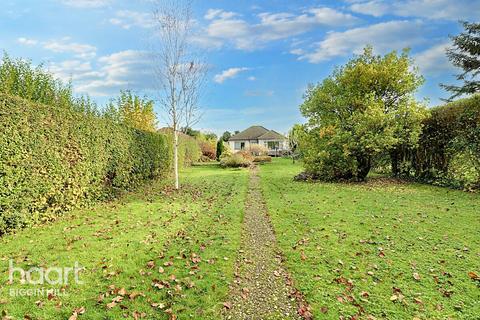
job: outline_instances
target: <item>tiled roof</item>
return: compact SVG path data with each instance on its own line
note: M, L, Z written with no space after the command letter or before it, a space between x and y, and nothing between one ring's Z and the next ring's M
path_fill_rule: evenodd
M277 132L273 130L271 130L258 137L258 139L267 140L282 140L286 139L284 136Z
M252 126L247 129L239 133L232 136L229 140L235 141L236 140L255 140L259 139L266 140L282 140L287 139L283 135L273 130L269 130L262 126Z
M268 132L270 131L262 126L252 126L247 129L239 133L232 136L229 140L254 140Z

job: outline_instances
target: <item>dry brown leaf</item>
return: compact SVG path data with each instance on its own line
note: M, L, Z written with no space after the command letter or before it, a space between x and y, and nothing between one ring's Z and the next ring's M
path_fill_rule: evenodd
M474 272L468 272L468 276L473 280L475 280L480 281L480 276Z

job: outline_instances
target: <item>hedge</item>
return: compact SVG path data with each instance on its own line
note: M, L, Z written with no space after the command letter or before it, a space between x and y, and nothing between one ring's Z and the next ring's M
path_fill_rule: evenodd
M93 113L76 111L72 108L51 106L0 93L0 235L13 229L52 219L66 211L112 196L119 191L131 189L146 180L163 176L171 166L171 145L168 138L162 134L142 131L119 124Z
M432 109L430 117L425 120L417 151L415 152L413 164L416 177L421 180L437 184L473 190L480 189L480 95L475 95L469 98L461 99Z
M180 166L185 167L189 166L196 162L200 160L202 154L200 146L198 141L193 137L189 135L179 132L178 135L178 161ZM172 159L173 159L173 129L164 127L157 131L161 133L167 137L169 146L172 146L170 150Z

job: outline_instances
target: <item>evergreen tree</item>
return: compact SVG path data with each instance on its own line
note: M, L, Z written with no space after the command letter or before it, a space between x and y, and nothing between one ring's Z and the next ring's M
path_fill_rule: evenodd
M228 141L230 138L232 134L228 131L225 131L222 136L221 139L224 141Z
M221 156L224 150L224 146L223 141L222 139L219 139L217 143L216 154L217 160L220 160L220 156Z
M442 84L441 86L448 91L452 92L452 96L448 100L450 101L457 97L466 94L472 94L480 92L480 82L478 77L480 73L480 23L471 23L463 21L462 24L465 30L465 31L456 36L451 37L454 47L447 50L447 56L454 66L463 69L463 73L456 76L457 80L463 81L463 85L459 86Z

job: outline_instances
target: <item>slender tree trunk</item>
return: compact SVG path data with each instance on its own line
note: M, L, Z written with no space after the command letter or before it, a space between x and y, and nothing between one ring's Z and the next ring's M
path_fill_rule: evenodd
M175 189L179 190L179 181L178 162L178 133L175 125L174 130L174 171L175 185Z

